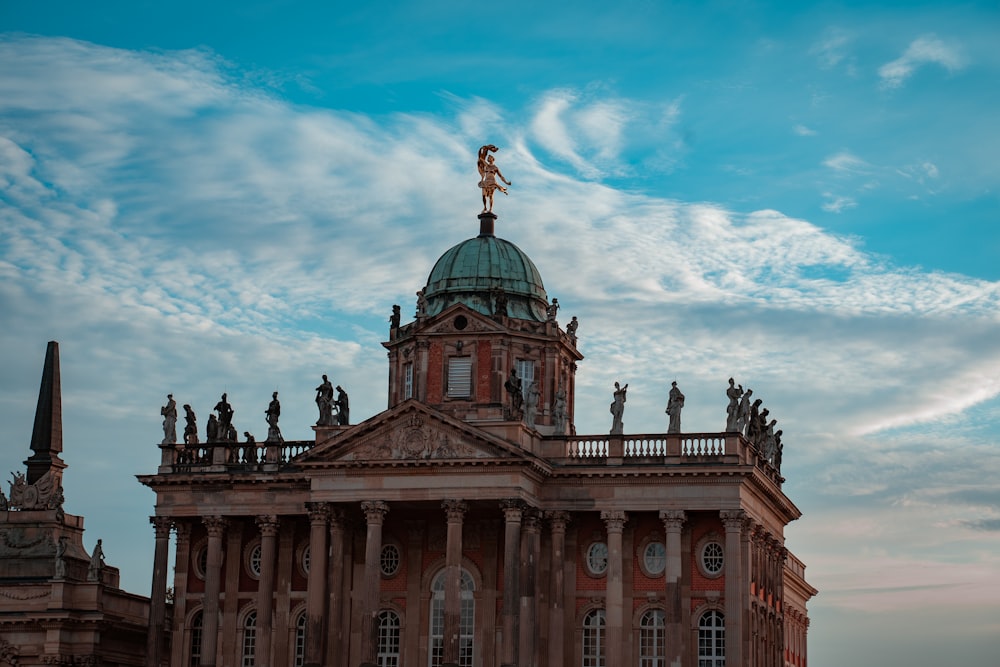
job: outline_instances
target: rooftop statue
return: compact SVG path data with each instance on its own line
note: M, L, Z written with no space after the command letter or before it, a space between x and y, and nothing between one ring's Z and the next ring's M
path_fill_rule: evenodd
M273 391L272 398L265 413L268 426L268 431L267 442L283 442L283 438L278 423L280 416L280 403L278 399L278 391Z
M176 425L178 414L175 401L171 393L167 395L168 400L166 405L161 408L161 414L164 418L163 423L163 427L164 437L161 444L174 444L177 442Z
M196 416L192 408L189 404L185 404L183 407L185 411L185 417L186 423L184 431L184 440L185 444L196 444L199 442L198 437L198 432L196 420Z
M627 382L622 388L617 381L614 382L615 390L613 394L613 400L610 406L610 411L613 416L613 420L610 434L623 434L623 420L624 404L626 400L626 394L628 387Z
M349 398L347 393L339 384L336 388L337 396L335 403L337 410L337 424L343 426L349 425Z
M498 189L505 194L509 191L497 182L497 178L508 186L512 183L506 179L495 164L494 156L488 154L499 150L497 146L490 144L480 147L478 154L477 166L480 176L479 186L482 190L482 195L484 207L483 212L492 212L494 193Z
M319 418L316 424L318 426L331 426L335 425L333 410L334 410L334 393L333 385L324 373L322 382L316 389L317 394L315 400L319 410Z
M685 399L683 394L677 386L677 382L674 381L668 395L668 402L666 406L665 413L669 415L668 433L681 433L681 411L684 405Z

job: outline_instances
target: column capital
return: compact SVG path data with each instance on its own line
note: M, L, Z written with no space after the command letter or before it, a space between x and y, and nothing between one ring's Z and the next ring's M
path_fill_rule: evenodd
M664 527L667 532L680 532L682 528L683 524L686 520L686 513L682 510L660 510L659 517L663 523Z
M540 514L537 509L531 508L526 508L522 514L524 529L530 532L540 532Z
M468 510L468 504L462 500L458 499L445 499L441 505L446 513L448 523L455 522L461 523L465 514Z
M335 529L343 529L347 520L346 514L344 509L328 503L329 514L328 517L331 530Z
M571 520L571 516L570 512L561 510L549 510L544 513L544 517L550 522L550 528L553 533L564 533L567 525Z
M514 498L500 500L500 506L504 514L506 522L511 523L520 523L522 518L525 505L520 499Z
M150 524L154 527L155 537L158 538L169 538L170 531L173 526L173 520L171 517L159 516L150 516L149 518Z
M173 525L178 545L186 544L190 540L191 524L188 520L175 520Z
M279 520L277 516L273 515L260 515L255 517L255 521L259 528L262 536L267 536L272 537L277 534L279 525Z
M745 511L741 509L733 510L720 510L719 514L727 532L740 532L744 525L747 516Z
M214 515L210 516L202 517L202 521L207 529L209 537L222 537L228 524L227 520L220 516Z
M621 532L627 520L627 515L624 511L618 510L601 510L601 519L605 522L608 532Z
M376 500L372 501L362 501L361 508L365 515L368 524L376 524L381 525L384 520L385 515L389 512L389 505L383 501Z
M311 524L325 524L330 516L330 508L328 503L324 502L306 502L305 507Z

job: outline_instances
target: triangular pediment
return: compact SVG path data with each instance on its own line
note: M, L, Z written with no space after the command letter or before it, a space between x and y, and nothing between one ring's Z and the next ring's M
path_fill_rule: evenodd
M465 333L493 333L505 330L502 326L487 316L476 311L463 304L459 303L451 306L426 321L420 329L420 333L442 333L446 334ZM464 320L459 319L460 315Z
M535 458L517 445L456 419L414 400L409 400L319 444L296 461L304 466L333 463L446 461L450 460L531 459Z

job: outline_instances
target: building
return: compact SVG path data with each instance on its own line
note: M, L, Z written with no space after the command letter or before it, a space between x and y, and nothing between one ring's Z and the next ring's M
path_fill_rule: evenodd
M10 486L10 499L0 490L0 667L35 667L40 665L114 667L145 665L149 599L120 590L118 569L104 563L100 539L90 554L83 545L84 519L64 512L62 478L66 465L59 456L63 452L59 352L57 342L48 342L31 443L32 455L25 461L27 473L15 473Z
M164 443L158 472L138 478L156 493L156 537L149 665L194 666L472 666L693 667L806 665L807 601L817 592L805 581L804 565L784 548L783 530L801 514L783 492L779 458L739 432L624 434L617 421L610 434L576 435L574 425L577 346L575 318L561 328L555 300L549 301L539 271L524 252L494 234L495 215L482 213L479 233L443 253L418 295L416 317L406 324L395 308L388 337L388 409L354 426L333 417L333 389L325 378L316 395L321 416L312 441L282 441L275 417L267 443L240 443L230 436L223 398L213 442ZM172 624L167 613L169 530L177 532ZM615 397L624 403L627 385Z

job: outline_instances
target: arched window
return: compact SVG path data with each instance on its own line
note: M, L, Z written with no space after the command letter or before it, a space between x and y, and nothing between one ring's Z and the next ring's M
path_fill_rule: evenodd
M596 609L589 612L585 617L583 621L582 646L582 667L605 667L605 613L603 609Z
M385 610L379 613L378 625L377 667L398 667L400 663L400 653L401 625L399 616L393 610Z
M190 667L199 667L200 663L203 620L203 612L198 610L192 618L190 627L189 662Z
M699 621L698 638L698 645L699 667L725 667L725 638L724 615L717 611L712 610L704 613Z
M307 614L303 611L298 617L295 625L293 667L304 667L305 640L307 619Z
M243 624L242 651L241 667L254 667L255 663L256 623L256 611L251 611L246 616Z
M640 620L639 646L640 650L640 667L665 667L665 616L663 610L649 610L643 614Z
M471 575L462 568L460 583L460 593L461 605L460 610L459 667L473 667L473 650L475 601L474 597L475 585ZM430 631L431 649L429 653L429 667L440 667L443 661L444 613L446 570L442 570L434 579L431 586Z

